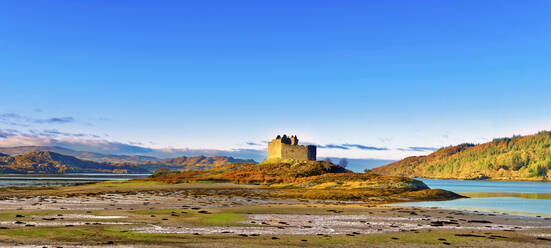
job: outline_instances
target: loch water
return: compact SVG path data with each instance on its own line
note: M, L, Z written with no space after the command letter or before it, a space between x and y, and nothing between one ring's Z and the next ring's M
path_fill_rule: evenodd
M15 187L38 187L61 186L66 186L83 184L101 181L122 180L127 180L146 177L151 174L123 174L101 173L75 173L73 174L51 175L36 175L14 174L0 174L0 188Z
M488 212L495 213L501 213L528 216L532 216L551 217L551 182L521 182L499 181L462 180L417 179L422 181L431 188L449 190L470 198L466 198L446 201L432 201L401 203L392 205L423 207L432 207L450 209Z

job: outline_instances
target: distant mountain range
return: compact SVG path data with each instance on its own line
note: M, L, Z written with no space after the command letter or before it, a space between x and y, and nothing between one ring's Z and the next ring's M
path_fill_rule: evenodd
M487 143L477 145L467 144L443 148L426 156L409 157L397 162L373 169L372 171L377 174L427 178L454 179L475 179L549 181L551 180L551 132L545 131L534 135L524 136L515 136L511 138L499 138Z
M149 173L147 169L131 164L114 164L97 162L86 160L82 160L71 156L63 155L58 153L45 151L40 151L38 152L32 152L22 155L18 155L12 156L4 154L0 155L0 173L16 173L39 174L52 174L75 173Z
M395 160L374 159L364 158L366 159L350 158L346 158L348 164L346 168L346 169L350 170L354 172L358 172L360 173L367 169L371 169L384 165L397 161ZM319 158L319 160L323 160L330 159L330 161L338 165L343 158L335 157L327 157L325 158Z
M138 163L138 166L145 168L151 171L161 168L167 168L170 170L203 170L211 168L217 166L223 165L231 163L257 163L251 159L237 159L232 157L220 156L215 156L209 157L201 156L189 157L183 156L174 158L162 160Z
M62 147L54 146L20 146L18 147L0 147L0 153L3 153L12 155L21 155L26 154L31 152L46 151L72 156L77 158L99 162L121 163L126 162L135 163L139 163L151 161L161 160L155 157L136 155L119 155L96 153L92 152L80 151L76 151Z
M220 156L207 157L203 156L188 157L184 156L168 159L161 159L153 157L136 155L117 155L78 151L73 150L61 147L49 146L22 146L20 147L8 147L0 148L0 173L49 173L53 174L66 173L114 172L117 173L149 173L160 168L167 168L170 170L202 170L216 166L232 163L257 163L251 159L237 159L232 157Z

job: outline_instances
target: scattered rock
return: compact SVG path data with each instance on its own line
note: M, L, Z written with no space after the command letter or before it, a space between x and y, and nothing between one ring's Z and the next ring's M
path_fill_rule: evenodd
M469 220L466 222L471 223L492 223L491 221L485 220Z
M462 237L485 237L485 236L473 234L455 234L455 236Z

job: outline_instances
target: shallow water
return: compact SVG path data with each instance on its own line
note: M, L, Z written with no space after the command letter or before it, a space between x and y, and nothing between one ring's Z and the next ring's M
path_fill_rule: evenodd
M551 183L547 182L516 182L494 181L454 180L419 179L432 188L444 189L458 193L472 198L461 199L446 201L434 201L403 203L392 205L423 207L433 207L451 209L504 213L520 215L533 216L551 217Z
M65 186L82 184L101 181L118 180L127 180L149 176L149 174L114 174L100 173L96 174L90 173L84 173L82 174L74 174L52 175L32 175L10 174L6 174L0 175L0 188L13 187L30 187L28 186L37 187L60 186Z
M489 192L512 193L551 193L551 182L520 182L498 181L463 180L450 180L428 179L417 179L422 181L431 188L444 189L458 193L465 192Z
M551 217L551 200L547 199L526 199L514 197L493 197L491 198L469 198L446 201L437 201L415 202L395 204L401 206L430 207L434 207L450 209L477 211L503 213L519 215L534 216Z

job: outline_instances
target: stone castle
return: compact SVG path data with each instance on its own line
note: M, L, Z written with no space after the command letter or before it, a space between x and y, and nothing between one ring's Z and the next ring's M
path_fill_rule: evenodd
M295 136L291 136L289 137L284 134L282 138L279 134L275 139L268 143L268 159L281 159L304 160L316 160L316 146L312 145L302 146L304 145L298 145L299 139Z

